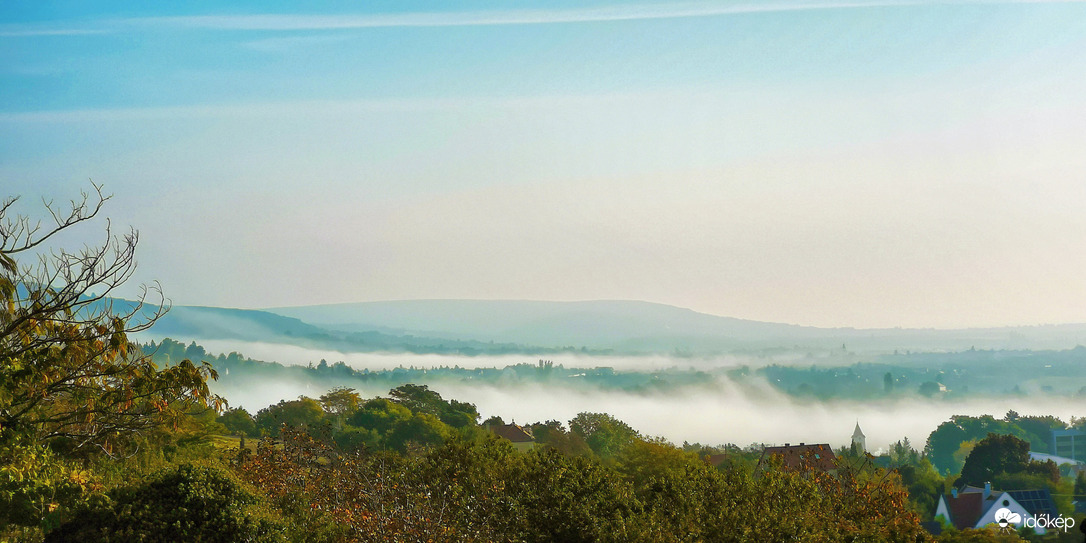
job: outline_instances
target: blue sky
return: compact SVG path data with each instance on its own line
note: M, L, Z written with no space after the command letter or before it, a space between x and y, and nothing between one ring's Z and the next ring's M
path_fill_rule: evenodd
M736 317L831 326L964 326L1086 321L1086 222L1080 209L1086 193L1086 2L780 2L708 3L331 3L301 11L292 3L190 3L167 7L100 3L6 3L0 13L0 184L32 210L37 196L68 198L93 179L117 195L108 211L114 222L141 230L140 281L158 280L175 303L253 307L409 298L646 299Z

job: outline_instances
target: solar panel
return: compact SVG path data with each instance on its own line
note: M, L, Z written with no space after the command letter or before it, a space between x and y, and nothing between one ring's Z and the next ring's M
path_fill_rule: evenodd
M1052 501L1050 493L1046 488L1042 490L1030 490L1010 491L1006 492L1027 510L1032 516L1048 516L1052 518L1059 516Z

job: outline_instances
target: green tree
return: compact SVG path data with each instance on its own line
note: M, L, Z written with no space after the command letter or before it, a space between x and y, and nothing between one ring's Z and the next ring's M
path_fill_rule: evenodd
M8 442L0 447L0 454L6 461L0 465L0 540L6 540L4 526L29 526L48 525L53 517L57 517L61 507L70 508L80 503L93 491L98 489L100 485L93 473L79 465L56 454L52 449L40 445Z
M320 403L325 412L331 417L337 430L342 429L345 419L358 410L360 398L355 389L346 387L336 387L331 390L320 397Z
M259 499L221 468L185 464L154 474L140 485L119 488L111 492L107 499L101 499L77 511L73 519L46 535L45 542L90 541L185 541L232 542L238 541L269 542L283 541L282 525L256 508Z
M390 399L406 407L416 413L427 413L438 416L445 410L445 402L437 392L430 390L427 385L405 384L391 390L389 394Z
M522 539L531 542L585 542L635 540L624 536L624 522L636 512L632 487L615 473L589 458L581 456L570 457L550 448L530 450L525 456L523 470L513 478L513 493L524 516Z
M938 504L939 497L944 493L945 483L944 479L926 458L921 458L917 463L903 465L897 468L903 485L908 489L909 501L913 508L922 518L929 519L933 517Z
M390 391L389 395L392 400L419 414L429 414L437 417L446 424L455 428L460 428L476 424L479 418L479 413L473 404L462 402L455 400L446 401L436 392L431 390L425 385L405 384Z
M409 420L413 415L410 409L388 399L382 398L375 398L367 401L361 407L348 421L350 425L371 430L382 436L386 434L403 421Z
M954 455L962 448L963 442L973 440L978 441L986 437L990 433L1015 435L1024 439L1030 439L1020 428L1004 420L998 420L989 415L977 417L957 415L943 423L929 435L924 451L925 456L929 457L934 465L944 474L956 473L961 469L965 456L955 461Z
M414 447L427 447L439 445L452 435L451 428L436 417L427 413L413 415L410 419L401 421L391 429L386 438L386 446L401 452L405 452Z
M259 432L255 420L246 409L240 408L227 409L223 414L218 417L218 422L231 434L252 437L259 437Z
M1050 461L1045 463L1032 461L1029 456L1030 446L1028 442L1012 435L1002 435L992 433L976 444L965 461L960 478L961 483L979 486L991 481L1001 474L1012 475L1022 473L1042 476L1058 483L1060 474L1054 463Z
M1028 440L1031 444L1031 449L1037 451L1051 451L1051 430L1063 430L1068 426L1056 416L1019 416L1015 413L1014 425L1021 430L1023 434L1015 434ZM1005 419L1009 422L1011 411Z
M894 443L890 447L889 455L891 466L917 465L921 459L920 455L912 446L907 437L902 440Z
M160 368L129 339L130 334L148 329L167 309L157 288L142 288L135 302L113 298L135 272L136 231L114 237L107 222L105 240L72 252L50 245L61 236L78 234L81 226L92 224L109 198L94 184L94 191L62 207L46 202L47 226L14 211L19 198L8 198L0 204L0 467L29 466L24 459L35 458L42 469L8 470L0 478L7 511L37 511L37 515L19 515L6 521L24 525L41 524L45 510L60 511L74 504L88 480L69 465L72 458L88 464L98 455L122 456L133 453L158 428L184 423L190 411L209 406L219 410L225 402L210 392L206 380L218 377L210 366L185 360Z
M547 422L531 424L532 433L536 443L559 451L567 455L591 455L592 451L582 437L567 430L561 422L556 420L548 420Z
M918 393L926 397L932 397L940 392L941 388L939 383L932 381L928 381L921 384L918 389Z
M280 426L284 424L304 428L315 428L323 421L324 413L320 403L316 400L305 396L301 396L296 400L282 400L276 404L259 410L255 419L257 426L262 430L273 435L277 434Z
M55 248L38 258L52 237L95 218L108 198L95 186L94 197L85 193L66 210L46 204L54 223L44 231L24 215L10 216L16 198L8 198L0 207L0 439L24 432L39 441L66 439L72 449L94 448L110 452L131 434L161 423L165 419L184 415L177 407L187 402L221 406L223 401L210 393L205 379L217 377L209 365L196 366L186 360L161 370L127 339L129 334L146 330L168 309L164 305L144 303L149 293L158 291L145 289L136 303L112 299L113 293L128 281L134 271L137 234L134 230L119 239L112 236L107 225L107 239L99 246L87 246L75 253ZM29 255L37 264L25 266L16 259Z
M340 418L349 416L358 410L360 398L355 389L346 387L336 387L331 390L320 397L320 403L323 409L329 414Z
M445 423L454 428L463 428L476 425L480 416L475 405L470 403L454 400L448 400L448 407L439 417Z
M611 458L639 437L637 432L623 422L605 413L591 413L585 412L579 414L569 422L571 432L582 438L594 452L602 458Z

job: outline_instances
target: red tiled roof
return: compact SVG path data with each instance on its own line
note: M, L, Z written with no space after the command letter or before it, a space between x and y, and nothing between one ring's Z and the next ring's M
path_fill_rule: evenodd
M828 444L803 444L799 445L789 445L777 447L766 447L759 462L760 467L770 456L781 456L783 466L787 469L796 469L802 466L804 462L808 462L811 467L824 471L828 471L836 468L835 461L836 457Z
M727 454L721 453L723 454L714 454L706 455L703 459L710 465L716 467L723 463L727 458Z
M983 494L978 492L960 493L957 497L948 496L944 496L951 516L950 520L955 527L959 529L974 528L983 513Z
M493 433L514 443L530 442L534 442L534 438L529 430L517 425L511 424L506 425L496 425L489 428Z

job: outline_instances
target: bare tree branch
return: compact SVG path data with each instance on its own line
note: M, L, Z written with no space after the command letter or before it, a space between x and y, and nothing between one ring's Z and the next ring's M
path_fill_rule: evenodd
M210 365L195 366L187 360L161 370L128 339L129 334L146 330L170 308L158 284L141 286L135 301L116 298L116 291L131 279L136 268L135 251L140 235L133 229L118 237L107 220L103 241L72 252L61 249L41 253L44 243L60 232L98 216L105 202L113 196L103 194L100 185L92 184L93 192L83 192L66 207L42 201L54 225L46 229L25 215L10 216L17 198L9 198L0 203L0 441L10 432L27 433L39 439L69 439L76 448L94 446L112 454L114 442L183 415L190 405L221 407L224 401L210 393L205 380L216 377ZM30 250L37 254L36 266L21 266L16 259Z

